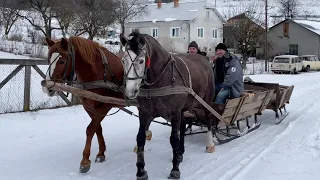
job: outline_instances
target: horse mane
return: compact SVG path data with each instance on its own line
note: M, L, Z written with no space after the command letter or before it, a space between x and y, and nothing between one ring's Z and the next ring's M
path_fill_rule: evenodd
M83 38L83 37L74 36L69 38L70 41L78 51L83 60L85 61L93 67L94 67L96 60L96 53L98 53L100 55L99 49L104 47L101 46L96 42Z
M168 53L160 43L154 38L148 34L142 34L139 32L135 31L131 33L130 32L129 37L131 36L130 40L128 41L133 42L131 41L136 42L140 41L141 44L146 44L146 43L150 44L151 42L156 44L157 45L166 53ZM136 54L139 49L138 43L129 43L130 48L131 48ZM140 38L141 37L143 38Z

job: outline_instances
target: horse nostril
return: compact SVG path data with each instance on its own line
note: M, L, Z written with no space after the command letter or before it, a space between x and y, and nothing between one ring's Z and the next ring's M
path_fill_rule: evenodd
M134 94L137 94L138 92L138 90L136 90L135 89Z

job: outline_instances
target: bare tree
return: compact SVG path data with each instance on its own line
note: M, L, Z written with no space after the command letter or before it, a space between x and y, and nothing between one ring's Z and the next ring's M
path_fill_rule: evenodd
M257 48L257 45L260 45L264 44L264 40L263 36L264 32L263 11L262 7L260 7L258 3L250 3L250 4L243 6L236 7L228 12L228 16L233 15L227 22L224 28L224 37L228 39L232 42L227 42L229 46L232 46L238 50L242 54L243 58L242 64L244 69L246 66L246 62L250 54L254 54Z
M285 19L292 18L296 17L299 13L298 8L301 4L299 0L278 0L278 2L280 10L279 10L282 16L284 16Z
M19 16L17 16L17 13L20 11L17 9L15 9L14 5L12 2L12 1L5 0L3 1L2 2L0 8L1 13L0 17L0 21L1 21L0 25L4 26L5 32L4 36L8 36L9 33L11 29L14 24L19 18Z
M87 33L89 36L88 40L89 39L93 40L92 39L101 31L107 26L115 22L116 18L114 11L117 7L117 3L113 0L80 0L76 3L79 5L75 5L76 9L76 18L72 25L74 32L75 30L75 35L81 35Z
M26 20L33 26L38 30L40 31L46 36L51 38L52 34L52 31L56 29L58 30L62 29L60 27L56 26L53 25L52 20L56 17L55 12L54 13L55 8L59 6L61 1L57 0L20 0L20 4L24 7L29 8L27 9L31 10L25 13L21 12L18 15Z
M74 3L75 2L71 1L62 2L62 0L59 1L61 1L60 5L55 8L54 11L56 16L55 17L59 24L63 37L66 37L66 34L68 34L68 31L73 21L75 21L76 17L76 10L75 8L71 8L69 7L74 7Z
M148 13L148 0L119 0L118 3L118 7L115 12L116 12L117 20L121 27L121 34L124 34L125 28L124 24L125 24L126 21L131 19L134 18L139 18L140 16L147 15Z

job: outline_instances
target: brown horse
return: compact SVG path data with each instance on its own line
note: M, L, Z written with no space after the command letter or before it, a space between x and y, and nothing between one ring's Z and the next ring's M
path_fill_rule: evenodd
M121 86L123 82L124 71L121 59L106 48L93 41L83 38L75 36L68 39L64 38L58 41L54 41L46 37L46 41L49 47L48 54L48 59L49 67L46 76L46 80L50 80L61 83L72 82L76 74L78 83L86 83L99 80L106 80L117 84ZM105 161L105 154L106 148L105 141L103 136L101 122L112 107L120 107L117 105L104 103L85 98L81 98L82 104L85 110L91 118L91 123L87 126L86 133L87 137L83 153L83 157L80 166L80 172L85 173L89 171L91 162L89 159L92 139L96 132L99 146L99 153L97 154L95 162L101 162ZM123 93L110 90L103 88L98 88L94 89L90 89L89 91L105 96L124 98ZM45 88L42 90L49 96L57 95L56 91ZM146 134L149 141L152 135L151 131L147 131Z

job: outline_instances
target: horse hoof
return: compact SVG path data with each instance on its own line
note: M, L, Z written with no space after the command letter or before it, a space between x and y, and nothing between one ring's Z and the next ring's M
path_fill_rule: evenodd
M134 148L133 152L137 153L138 148L136 144L136 146Z
M85 165L84 167L84 165L80 165L80 167L79 172L82 173L87 173L90 169L90 163L89 165Z
M213 153L215 150L214 146L210 147L206 147L206 152L209 153Z
M138 177L137 175L137 180L148 180L148 176L147 171L144 171L142 175Z
M171 171L169 176L168 179L180 179L180 175L181 175L180 171Z
M97 163L101 163L105 161L105 156L96 156L95 162Z
M146 130L146 140L150 141L152 137L152 133L149 129L147 132Z

